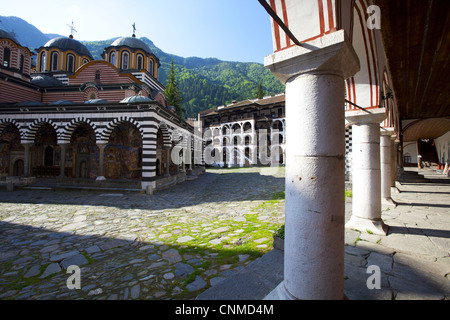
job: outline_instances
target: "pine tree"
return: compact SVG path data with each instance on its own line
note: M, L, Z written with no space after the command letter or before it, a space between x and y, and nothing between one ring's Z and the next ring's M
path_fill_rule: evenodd
M257 98L259 99L263 99L265 94L264 90L262 86L262 82L260 80L257 90Z
M176 77L176 71L175 73L174 62L172 58L171 67L167 80L167 83L165 92L166 98L168 102L169 105L175 107L176 112L178 116L182 118L184 117L185 109L181 107L181 102L182 104L183 99L181 96Z

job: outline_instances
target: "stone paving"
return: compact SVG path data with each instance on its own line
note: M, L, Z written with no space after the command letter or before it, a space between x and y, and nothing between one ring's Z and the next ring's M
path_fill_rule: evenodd
M208 288L216 285L272 249L272 234L284 221L284 168L244 168L240 169L212 169L194 181L189 181L151 196L138 193L106 193L76 191L17 190L13 192L0 192L0 299L191 299ZM80 289L69 289L70 285L76 284L67 268L74 265L80 267Z
M447 300L450 295L450 180L434 180L436 183L409 183L397 184L402 193L392 193L392 198L398 203L397 207L383 205L382 219L389 227L387 236L379 236L369 233L346 229L345 236L346 247L345 252L345 292L348 298L362 300L370 299L383 300ZM381 288L376 290L368 290L366 283L371 274L367 272L369 266L376 266L380 268L381 274ZM346 222L350 218L351 208L351 201L346 206ZM421 170L426 173L432 170ZM430 178L437 178L431 174Z

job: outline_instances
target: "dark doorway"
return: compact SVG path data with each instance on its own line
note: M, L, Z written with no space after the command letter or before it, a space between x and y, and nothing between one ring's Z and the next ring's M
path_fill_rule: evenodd
M22 176L24 173L24 161L20 159L14 162L13 169L13 176Z
M44 166L48 167L52 167L54 162L54 150L52 146L48 146L45 148L44 157Z

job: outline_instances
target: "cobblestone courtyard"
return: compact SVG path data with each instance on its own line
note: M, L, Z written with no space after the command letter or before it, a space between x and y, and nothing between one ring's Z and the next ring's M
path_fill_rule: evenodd
M23 190L0 194L0 299L180 299L193 298L203 291L242 269L249 263L272 249L272 234L284 221L284 169L258 168L242 169L213 169L193 181L189 181L151 196L137 193L109 193L69 191ZM71 275L65 271L71 264L81 267L81 289L68 290L67 281Z

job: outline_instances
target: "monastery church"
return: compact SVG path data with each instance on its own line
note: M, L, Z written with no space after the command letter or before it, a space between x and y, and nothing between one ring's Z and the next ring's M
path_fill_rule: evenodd
M100 186L138 188L149 192L184 180L202 172L202 166L193 164L194 146L201 151L201 142L194 138L194 128L176 115L174 108L168 105L164 92L164 86L159 81L160 61L146 44L135 36L119 38L103 51L101 60L95 60L87 48L72 36L55 38L49 41L34 53L20 44L14 36L0 29L0 177L27 177L48 178L70 184L80 183ZM36 67L32 66L32 56L36 54Z

